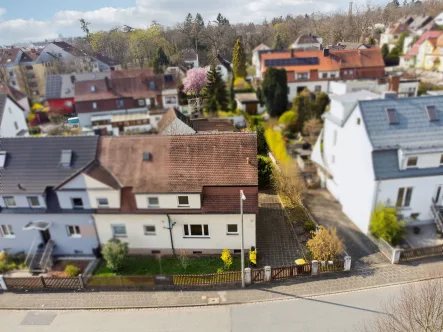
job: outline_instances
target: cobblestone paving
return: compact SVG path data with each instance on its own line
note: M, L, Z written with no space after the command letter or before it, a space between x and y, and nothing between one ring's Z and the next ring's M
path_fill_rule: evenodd
M354 269L350 272L344 272L289 280L285 282L265 284L256 284L245 289L188 291L93 292L41 293L18 293L6 292L0 295L0 309L99 309L142 307L159 307L207 305L214 299L223 304L243 303L311 296L340 292L359 290L370 287L377 287L432 278L443 278L443 260L439 257L418 262L398 265L379 265L367 268Z
M293 226L286 221L285 214L277 195L271 192L259 193L259 213L257 217L256 234L256 241L258 253L258 262L259 266L265 266L267 265L276 267L293 264L295 259L303 257L302 249L298 242Z
M355 266L367 266L371 264L383 264L388 263L387 259L379 250L358 228L342 211L340 203L336 201L328 191L324 189L317 189L308 191L307 200L307 206L309 210L316 222L328 228L336 227L338 236L342 239L347 254L350 255Z

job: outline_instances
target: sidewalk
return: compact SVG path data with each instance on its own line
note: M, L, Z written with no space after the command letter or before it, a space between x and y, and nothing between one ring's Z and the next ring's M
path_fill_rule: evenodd
M284 282L258 285L252 286L246 289L222 290L176 291L141 291L115 292L91 291L39 293L14 293L6 292L0 295L0 309L26 309L30 310L43 309L108 309L131 308L150 308L188 306L200 306L218 304L234 304L286 299L297 297L305 297L359 290L368 288L379 287L428 279L443 277L443 261L441 257L428 259L400 265L380 265L372 267L357 269L348 273L344 272L340 273L322 275L317 277L293 279Z

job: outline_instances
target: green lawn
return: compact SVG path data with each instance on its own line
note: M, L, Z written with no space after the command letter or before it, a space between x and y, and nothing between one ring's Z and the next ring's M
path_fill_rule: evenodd
M206 257L190 257L186 270L183 269L178 259L172 256L162 257L161 260L154 257L146 256L128 256L125 261L124 265L119 273L113 272L106 267L106 262L102 260L94 273L95 276L134 275L157 275L164 274L168 275L181 274L201 274L216 273L218 268L223 268L223 263L219 256L215 257L214 256ZM240 257L234 257L230 271L236 271L240 270L241 262Z

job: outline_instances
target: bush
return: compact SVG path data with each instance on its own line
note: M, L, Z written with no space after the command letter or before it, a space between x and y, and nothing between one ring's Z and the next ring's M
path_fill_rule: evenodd
M64 272L67 276L71 277L75 277L79 275L80 273L80 268L74 265L70 264L65 267Z
M280 131L275 131L271 128L267 128L265 132L266 141L270 150L279 163L283 165L288 163L291 159L287 152L286 148L286 144L282 134Z
M297 123L298 118L298 114L297 111L293 110L289 110L285 112L279 117L278 123L287 126Z
M306 233L308 233L315 232L316 230L316 226L315 222L311 221L305 221L303 227L304 225L304 229Z
M272 183L272 179L273 171L274 168L272 160L268 157L262 156L258 155L260 156L257 156L258 162L258 184L260 189L268 188L270 187Z
M111 239L103 246L102 253L105 260L109 269L116 272L121 268L124 261L128 253L128 243L123 243L118 239Z
M263 117L259 115L252 115L248 117L249 127L252 128L256 126L261 125L263 121Z
M224 268L225 270L229 270L231 265L232 265L233 261L232 257L230 253L229 249L223 249L221 256L221 258L224 264Z
M257 134L257 154L260 155L267 156L268 154L268 146L266 140L263 126L261 124L254 127L253 130L255 130Z
M369 226L371 234L378 238L382 238L392 245L396 245L399 244L401 239L403 239L406 234L405 223L398 220L396 213L396 208L392 207L387 207L383 204L379 204L376 208L372 214L370 224Z
M312 254L312 256L315 260L324 261L335 260L339 255L343 253L343 245L341 241L338 237L336 233L336 229L334 228L330 231L323 227L324 226L319 226L319 229L312 239L308 240L307 245L308 248Z

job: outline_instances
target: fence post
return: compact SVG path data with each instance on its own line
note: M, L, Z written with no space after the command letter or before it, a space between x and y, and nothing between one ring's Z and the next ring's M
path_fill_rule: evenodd
M344 271L350 271L351 267L351 256L345 256L344 267Z
M0 275L0 287L1 289L6 291L8 289L3 277L3 275Z
M314 260L310 263L312 263L311 268L311 275L317 275L318 273L319 262L316 260Z
M399 263L402 250L403 249L397 249L395 247L392 253L391 263L393 264L397 264Z
M79 274L78 277L80 285L80 288L85 288L85 285L84 280L82 274Z
M269 266L265 266L264 269L264 281L267 282L271 281L271 267Z
M245 283L246 285L250 285L252 283L251 268L245 268Z
M40 276L40 280L43 288L46 288L46 284L43 276Z

